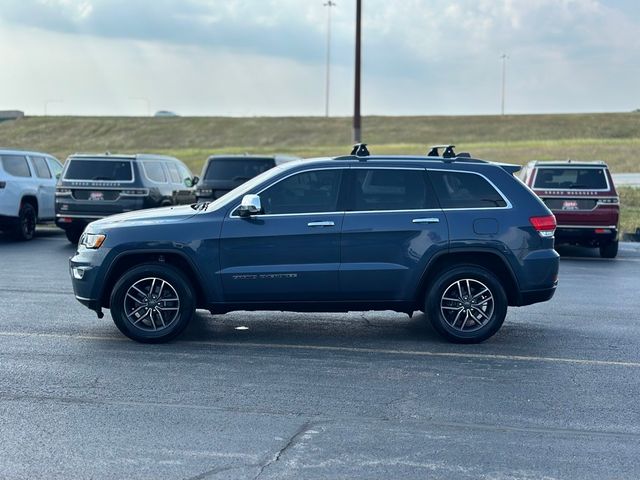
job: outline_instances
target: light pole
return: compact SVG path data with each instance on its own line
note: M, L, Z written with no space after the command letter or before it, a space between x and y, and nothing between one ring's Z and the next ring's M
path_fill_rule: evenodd
M354 143L361 143L361 126L360 103L360 91L361 69L361 0L356 0L356 28L355 51L355 73L354 104L353 127L353 139Z
M331 41L331 13L332 7L338 5L331 0L327 0L322 6L328 7L327 28L327 36L326 59L326 82L325 91L325 117L329 117L329 108L330 86L330 63Z
M504 116L505 112L505 101L506 79L506 62L509 57L506 53L503 53L500 58L502 59L502 83L501 106L501 115Z

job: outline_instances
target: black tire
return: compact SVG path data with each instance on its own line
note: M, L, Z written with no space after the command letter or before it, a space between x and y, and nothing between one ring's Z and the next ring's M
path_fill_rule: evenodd
M604 245L600 245L599 250L601 258L613 259L617 256L618 252L619 243L617 240Z
M83 229L75 228L67 228L69 229L65 229L65 234L69 242L73 244L78 244L78 243L83 232Z
M425 312L435 330L447 340L457 343L479 343L493 336L501 327L506 316L508 303L504 289L496 275L481 267L473 265L460 265L439 274L429 287L426 293L425 304ZM480 293L485 287L488 292ZM453 297L456 301L446 300ZM462 289L462 296L458 288ZM471 289L471 295L467 292Z
M161 343L169 341L177 336L185 329L195 312L195 304L192 286L189 281L179 269L170 265L159 263L151 263L137 266L125 272L115 285L112 291L110 301L110 313L115 324L122 333L133 340L144 343ZM131 286L135 285L149 296L143 297ZM131 315L139 305L143 309L136 314ZM178 301L168 301L176 294ZM126 307L131 309L129 315L125 312ZM151 283L153 278L157 279L157 284ZM127 295L127 291L133 294L136 298ZM155 311L154 307L159 308L162 312ZM161 298L156 298L159 291ZM146 290L145 285L151 287Z
M26 241L31 240L35 235L37 219L37 214L34 206L29 203L23 203L20 208L19 213L18 223L13 231L13 235L17 240Z

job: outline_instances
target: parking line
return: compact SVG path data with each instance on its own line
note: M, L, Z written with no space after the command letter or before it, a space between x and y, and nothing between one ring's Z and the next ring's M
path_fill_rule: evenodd
M323 351L395 355L422 357L433 357L478 360L496 360L534 362L557 363L597 366L640 368L640 362L553 357L536 356L450 352L391 349L381 349L361 347L348 347L316 345L237 342L227 342L187 340L173 344L188 344L211 347L235 347ZM116 337L81 335L71 335L47 333L12 332L0 332L0 337L27 337L69 339L96 341L132 342L124 337ZM160 353L154 349L153 354Z

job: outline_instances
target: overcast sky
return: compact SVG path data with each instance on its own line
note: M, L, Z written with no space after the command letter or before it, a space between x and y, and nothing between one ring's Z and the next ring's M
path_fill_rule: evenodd
M324 115L327 14L326 0L0 0L0 109L20 109L31 115L52 114L107 115L142 115L166 108L182 115ZM401 115L406 114L492 114L500 112L502 53L507 52L506 113L629 111L640 107L640 0L363 0L363 114ZM332 12L331 115L349 115L353 107L353 76L355 0L337 0Z

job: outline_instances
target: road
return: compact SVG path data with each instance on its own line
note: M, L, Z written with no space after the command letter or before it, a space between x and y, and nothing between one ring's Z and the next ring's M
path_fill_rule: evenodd
M326 478L409 479L591 479L636 478L640 469L640 249L627 244L616 261L601 260L585 249L562 249L560 288L552 302L511 310L502 329L495 337L481 345L463 346L443 343L421 317L391 313L311 314L244 312L215 316L201 310L181 340L167 345L139 345L120 336L107 313L103 321L74 301L65 263L73 250L60 233L49 229L27 244L0 238L0 479L126 478L131 479L322 479Z
M612 174L613 179L614 183L617 187L623 186L627 186L640 187L640 173L620 173L618 174Z

